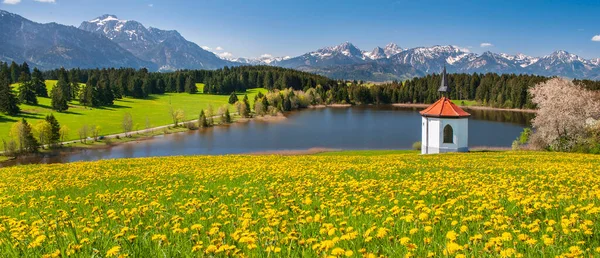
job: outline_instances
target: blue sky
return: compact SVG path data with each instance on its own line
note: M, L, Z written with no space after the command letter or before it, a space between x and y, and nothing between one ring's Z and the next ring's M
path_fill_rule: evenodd
M534 56L542 56L560 49L588 58L600 58L600 35L595 42L592 37L600 34L600 1L400 1L384 1L272 0L205 0L173 0L169 1L145 0L1 0L0 9L14 12L37 22L53 22L77 26L84 20L90 20L103 14L115 14L121 19L137 20L145 25L165 29L176 29L185 37L201 46L207 46L216 52L227 52L236 57L257 57L263 54L270 54L274 56L294 56L326 46L335 45L349 40L364 51L393 42L404 48L437 45L458 45L478 54L487 50L512 54L521 53ZM19 2L11 4L5 2Z

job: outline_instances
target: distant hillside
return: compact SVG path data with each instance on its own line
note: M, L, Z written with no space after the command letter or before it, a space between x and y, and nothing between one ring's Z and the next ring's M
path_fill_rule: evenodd
M125 67L156 69L156 65L150 62L141 60L105 37L84 31L71 26L66 26L54 23L42 24L33 22L15 14L0 10L0 60L7 62L15 61L19 63L27 62L31 65L44 69L50 69L62 67L69 68Z
M83 22L79 28L83 30L105 36L133 54L140 59L152 62L157 65L160 71L171 71L181 69L214 69L221 68L225 66L234 66L240 64L230 61L221 59L213 53L205 50L196 44L187 40L175 30L162 30L155 28L147 28L142 24L136 21L119 19L114 15L103 15L92 20Z

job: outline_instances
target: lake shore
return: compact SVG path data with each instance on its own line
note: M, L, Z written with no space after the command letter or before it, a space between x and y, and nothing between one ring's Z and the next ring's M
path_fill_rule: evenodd
M7 156L0 156L0 167L4 167L3 165L19 159L25 159L38 156L63 156L88 150L97 150L106 149L125 144L134 144L147 141L152 140L159 136L185 132L192 130L198 130L202 128L187 129L184 125L188 123L198 123L198 119L178 123L180 124L177 128L172 125L166 125L124 133L115 134L102 136L102 140L98 140L88 139L84 142L77 140L68 141L60 143L61 147L51 149L46 146L37 153L22 155L17 157ZM237 117L232 123L224 124L215 124L211 127L222 126L229 126L236 123L245 123L254 120L269 122L275 122L287 119L281 112L276 115L255 116L250 118ZM214 116L213 119L218 119L218 116Z
M8 157L0 158L0 168L7 164L26 164L25 160L39 158L43 159L50 158L61 158L73 154L85 154L87 150L110 151L109 149L126 144L136 145L137 144L163 138L168 135L193 131L198 130L194 124L191 130L187 128L186 124L199 122L197 119L184 122L180 122L178 127L173 127L172 124L124 133L110 135L106 135L95 141L87 137L87 142L83 143L79 140L68 141L63 143L63 147L55 149L41 149L40 153L21 156L15 160ZM285 149L287 146L281 146L282 149L277 149L280 147L273 146L272 150L255 152L249 151L244 154L257 155L306 155L329 152L334 152L340 150L323 147L316 147L324 145L314 144L315 147L305 146L309 149ZM215 127L222 126L229 127L238 124L244 124L253 121L271 123L276 123L283 122L293 117L295 112L302 112L302 109L286 113L278 113L277 115L255 116L251 118L242 118L235 115L233 123L225 124L218 124L219 117L214 115ZM346 104L339 104L335 105L322 105L307 107L307 111L311 109L321 109L329 107L334 109L341 108L348 108L353 106ZM391 108L389 106L418 108L428 106L427 104L396 104L392 105L382 105L381 108ZM511 148L487 148L473 147L473 151L509 150ZM370 107L377 108L377 105L364 105ZM490 108L481 108L487 110L501 110ZM361 107L361 104L355 107Z

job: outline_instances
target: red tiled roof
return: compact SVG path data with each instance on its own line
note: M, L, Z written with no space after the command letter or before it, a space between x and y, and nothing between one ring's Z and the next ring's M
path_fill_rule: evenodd
M437 101L433 104L424 110L419 113L423 116L430 117L455 117L453 118L462 117L467 117L471 115L450 101L450 99L446 97L442 97Z

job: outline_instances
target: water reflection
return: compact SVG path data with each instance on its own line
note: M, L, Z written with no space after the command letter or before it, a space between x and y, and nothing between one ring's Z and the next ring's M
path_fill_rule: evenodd
M55 153L17 159L2 165L37 163L56 163L121 158L179 155L213 154L230 154L286 150L298 150L314 148L351 149L410 149L413 143L421 139L421 117L418 112L422 109L388 106L358 106L349 108L334 108L308 109L288 114L286 119L281 121L267 122L258 120L156 137L151 140L127 143L104 149L93 149L64 154ZM472 115L469 125L469 146L508 147L535 115L531 113L483 110L468 110Z

